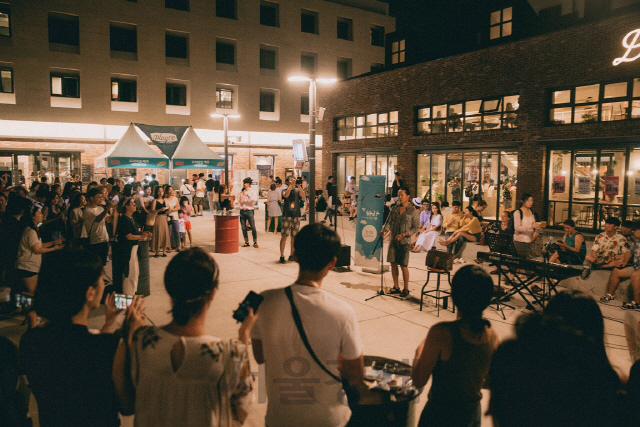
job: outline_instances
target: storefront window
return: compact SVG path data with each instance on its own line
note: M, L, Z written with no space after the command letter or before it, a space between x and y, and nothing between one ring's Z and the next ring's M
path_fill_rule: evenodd
M344 192L344 188L351 177L355 177L359 186L359 181L360 175L368 174L377 175L382 175L386 177L386 182L385 191L390 192L397 163L397 157L384 154L342 154L337 156L336 184L338 189L338 194L341 198Z
M368 138L378 138L398 135L398 111L389 111L391 112L371 113L366 115L342 117L335 119L335 140L344 140Z
M481 213L484 219L496 219L496 214L498 211L499 202L498 179L499 175L498 171L499 159L498 153L491 153L483 152L481 160L482 169L480 185L480 198L484 200L487 204L486 208Z
M447 156L446 154L433 154L431 157L431 184L432 196L431 200L434 201L442 202L446 200L447 180L446 182L445 176Z
M418 185L418 194L422 199L431 200L430 185L430 163L431 157L427 154L418 154L417 159Z
M446 188L446 200L450 202L454 201L458 201L462 202L463 188L463 168L462 153L452 153L447 156Z
M500 172L499 176L500 180L499 184L500 194L500 207L498 214L503 210L507 210L511 211L518 207L518 204L516 199L517 187L518 159L518 152L508 152L502 151L500 155Z
M479 159L479 153L475 152L469 152L464 154L464 169L463 182L464 188L462 200L463 200L462 206L473 205L474 200L477 203L481 196L481 183Z
M548 225L560 225L564 220L569 218L570 181L571 173L571 151L552 151L550 155L550 171L549 188L548 221Z
M599 180L599 207L598 228L603 228L606 218L611 217L615 217L622 218L622 204L623 200L625 176L625 151L611 150L602 150L600 157Z
M640 220L640 149L634 149L630 151L629 164L627 192L627 210L626 219L635 221Z
M355 158L355 176L357 185L359 185L360 180L360 176L365 174L365 156L363 155L357 155Z

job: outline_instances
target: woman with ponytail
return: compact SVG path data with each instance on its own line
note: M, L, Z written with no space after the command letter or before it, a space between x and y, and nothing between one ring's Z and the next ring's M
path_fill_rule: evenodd
M250 307L248 315L240 327L238 340L221 339L208 335L205 327L208 313L218 288L219 267L209 254L200 248L194 247L179 253L169 262L164 276L165 288L172 301L172 322L162 327L142 327L135 332L130 343L124 342L116 356L114 371L114 381L124 414L135 413L134 426L172 426L187 425L191 427L230 426L245 422L254 378L250 372L247 350L251 329L256 320L256 316Z
M420 418L419 426L481 427L480 403L482 395L480 390L488 373L492 356L499 343L499 338L489 322L482 317L484 309L489 305L493 291L493 283L489 275L480 267L468 265L459 269L452 280L451 291L453 302L458 309L458 320L451 322L441 322L431 328L426 338L417 348L412 371L412 378L416 387L422 388L433 375L433 380L427 403Z

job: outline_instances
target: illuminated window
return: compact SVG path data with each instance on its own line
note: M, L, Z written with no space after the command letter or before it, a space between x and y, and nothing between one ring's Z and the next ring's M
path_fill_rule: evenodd
M72 75L56 73L51 73L50 77L51 81L51 96L56 97L76 98L80 98L79 85L79 77L76 75Z
M508 96L494 97L447 104L420 107L416 108L416 131L417 135L440 133L464 132L518 128L519 95L510 95Z
M233 99L234 91L229 88L222 88L220 87L216 89L216 108L231 109L233 108Z
M495 11L491 13L490 18L490 39L492 40L504 37L510 36L512 34L513 10L512 6L501 10Z
M129 79L117 78L113 77L111 80L111 101L128 102L137 102L137 84L136 80Z
M373 113L355 116L340 117L335 120L335 140L345 140L369 138L393 137L398 136L398 111L390 111L388 112Z
M13 77L13 73L12 69L4 68L0 68L0 93L14 93Z
M391 52L391 64L397 64L405 62L405 39L398 41L392 43Z
M9 7L6 5L0 5L0 36L11 36L11 22L10 18L11 16Z

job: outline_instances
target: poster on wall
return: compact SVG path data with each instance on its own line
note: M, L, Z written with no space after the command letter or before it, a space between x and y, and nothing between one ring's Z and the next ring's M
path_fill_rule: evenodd
M555 194L560 194L565 192L565 176L554 176L553 178L552 189L552 193Z
M619 176L604 176L604 190L602 194L610 196L615 196L619 194Z
M587 195L591 193L591 177L587 176L581 176L579 177L578 178L578 189L577 194L586 195Z
M381 242L377 239L383 225L384 199L385 176L380 175L361 175L359 183L356 235L356 242L354 254L355 261L355 265L376 269L380 269Z

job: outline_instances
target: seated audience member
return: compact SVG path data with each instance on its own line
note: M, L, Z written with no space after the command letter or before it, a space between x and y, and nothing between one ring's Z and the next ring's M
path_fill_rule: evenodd
M135 410L135 426L186 426L193 427L216 426L231 426L245 421L253 381L247 351L251 328L257 317L251 310L239 330L239 340L216 338L206 333L207 316L218 289L219 266L206 251L196 247L179 252L167 266L164 277L165 287L172 301L172 322L161 327L142 327L134 333L131 342L123 342L118 349L115 363L114 380L125 414ZM132 316L141 318L141 312L133 310Z
M490 385L491 395L489 412L493 418L495 427L582 427L587 426L610 427L626 426L626 416L618 394L622 387L618 376L611 366L601 345L587 333L574 327L562 317L550 314L527 316L516 330L516 338L501 345L493 356L490 372Z
M429 251L433 246L434 248L436 238L440 235L440 229L442 222L442 217L438 203L434 202L431 206L431 214L418 234L418 237L412 250L414 252Z
M607 293L599 299L602 302L608 302L615 298L614 295L617 288L620 283L621 279L632 278L631 283L633 288L633 282L640 282L640 223L634 224L633 235L633 240L626 239L634 242L623 256L624 257L620 267L613 268L609 277L607 285ZM623 305L622 308L631 309L640 308L640 299L637 294L632 301ZM627 260L631 257L632 265L627 265Z
M482 237L488 245L488 241L486 239L486 234L496 234L509 236L512 239L514 231L510 220L511 220L512 215L511 211L505 210L500 214L499 219L490 223L484 230L482 234ZM497 266L494 270L490 271L490 274L498 274ZM474 261L479 264L483 262L479 259L477 257Z
M411 245L414 246L420 234L424 231L425 227L429 222L431 217L431 208L430 204L427 200L423 200L419 197L417 197L412 199L412 203L416 206L417 209L420 209L420 230L416 233L411 236Z
M118 312L115 307L113 293L105 301L105 323L100 334L91 334L87 327L89 313L99 307L104 289L102 261L95 253L85 250L64 250L51 253L43 259L34 300L34 306L38 313L50 321L48 325L28 330L22 337L20 345L20 356L31 389L36 399L41 426L119 426L118 408L111 376L113 359L120 339L119 335L107 333L112 327Z
M620 225L620 220L615 217L610 217L605 220L604 231L596 237L592 246L590 253L585 256L585 260L581 277L584 279L588 278L592 269L608 269L622 266L627 264L629 248L626 238L615 231Z
M628 242L628 245L631 246L635 241L636 240L633 234L634 224L634 222L629 220L625 220L623 221L622 221L620 226L616 232L620 234L626 238Z
M576 265L582 265L585 259L586 253L586 245L584 237L582 234L576 231L576 224L572 219L568 219L563 222L565 233L562 240L557 242L558 250L552 254L549 261L553 263Z
M482 317L484 309L488 306L493 294L493 282L489 275L479 266L464 266L457 271L451 282L451 295L454 303L459 311L457 321L438 323L431 328L426 338L417 348L411 375L415 386L420 388L426 385L432 375L433 380L429 394L429 398L420 418L419 426L444 426L473 427L480 426L481 417L480 402L482 397L481 388L489 371L492 356L499 343L498 335L491 326L490 322Z
M479 221L479 217L473 207L469 206L464 209L464 215L459 224L459 228L448 238L439 242L443 246L447 246L447 251L458 255L464 244L466 241L475 242L480 240L482 228ZM453 246L453 250L450 250L449 246Z
M356 315L352 307L321 288L323 280L335 265L337 254L340 248L340 240L335 232L319 224L313 224L302 227L294 242L294 257L300 266L297 279L290 287L268 290L262 293L264 300L259 309L258 320L252 332L253 353L257 362L266 364L266 385L268 401L267 405L266 424L270 426L345 426L351 415L341 383L333 378L339 376L352 383L360 382L364 374L362 348ZM326 369L333 373L331 377L309 354L293 316L294 307L311 348ZM304 387L306 393L293 392L291 384L300 384L300 363L306 372Z

